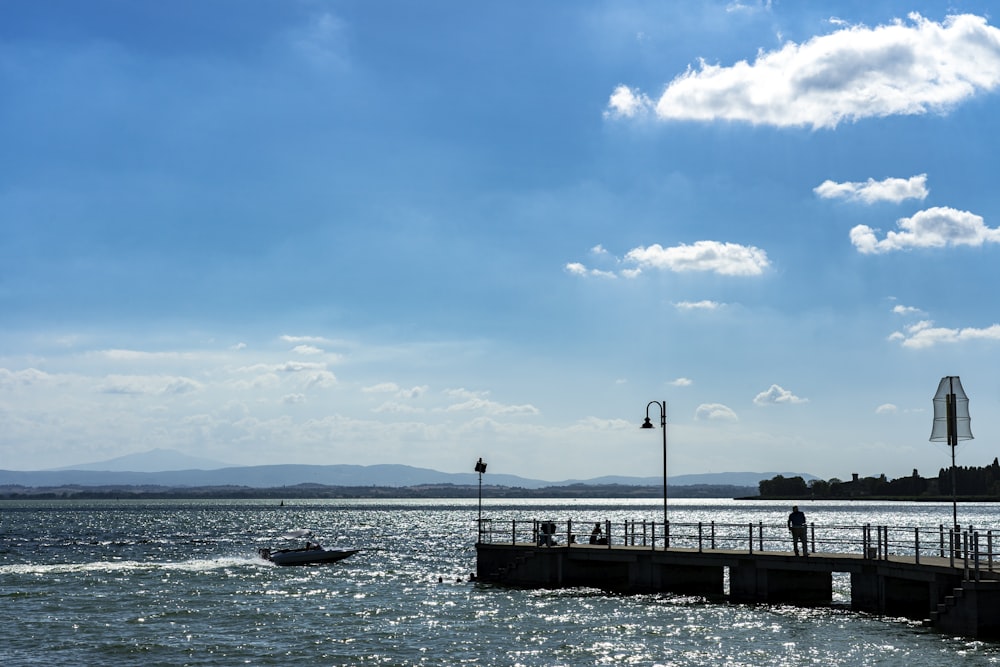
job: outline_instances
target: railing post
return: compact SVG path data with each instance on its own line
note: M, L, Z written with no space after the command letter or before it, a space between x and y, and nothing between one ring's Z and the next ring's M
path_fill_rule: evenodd
M979 552L979 535L978 530L972 533L973 549L973 559L975 575L975 581L980 581Z
M944 558L944 537L943 524L939 524L939 530L940 548L939 557Z
M748 532L749 540L748 538L749 554L753 555L754 551L753 546L753 523L749 521L748 526Z
M759 551L764 552L763 539L763 525L762 521L758 521L758 537L759 541L758 548L759 546Z
M961 535L962 555L963 561L964 579L969 580L969 535L968 531L962 531Z
M920 564L920 547L919 528L915 527L914 530L915 538L914 540L915 564Z
M862 544L862 552L863 558L868 559L869 555L870 535L870 524L864 524L861 526L862 532L862 536L861 540Z
M816 551L815 546L815 522L810 523L810 551L815 554Z
M512 519L511 524L512 522L512 528L511 533L512 539L511 544L514 545L516 544L516 519Z
M711 549L714 550L716 549L715 534L715 521L711 521Z
M992 529L987 530L987 567L988 571L992 572L993 568L993 558L992 535Z
M955 552L954 546L955 542L955 528L949 528L949 547L948 551L949 555L949 566L954 568Z
M669 519L664 525L664 550L669 549L670 543L670 524Z
M642 544L644 547L647 543L647 523L644 518L642 525Z
M652 551L655 551L656 533L655 526L656 528L656 522L652 520L651 525L651 532L652 536L651 543L651 547Z
M566 542L568 548L573 542L572 523L572 519L567 519L567 529Z
M606 519L605 524L605 534L607 537L607 546L609 550L612 544L611 521Z
M701 553L703 552L703 524L700 520L698 523L698 552Z

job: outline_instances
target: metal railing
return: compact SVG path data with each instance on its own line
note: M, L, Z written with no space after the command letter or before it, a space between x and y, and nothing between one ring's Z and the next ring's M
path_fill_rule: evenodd
M791 534L785 526L760 522L733 524L712 522L680 523L676 522L632 521L516 520L496 521L487 518L478 523L479 543L561 546L591 545L590 534L598 532L603 540L597 545L609 548L620 546L660 549L708 551L725 550L750 553L791 551ZM928 558L948 559L950 567L963 567L968 578L979 578L981 568L992 573L998 555L994 550L994 530L982 530L971 527L898 527L866 524L858 526L818 525L811 522L808 526L807 537L810 552L848 554L858 554L867 559L882 560L898 557L912 558L917 565Z

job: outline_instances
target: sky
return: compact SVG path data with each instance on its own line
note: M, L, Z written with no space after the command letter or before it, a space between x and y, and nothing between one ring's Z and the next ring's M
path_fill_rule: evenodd
M988 465L999 454L1000 422L1000 199L996 185L1000 132L1000 25L991 2L797 2L729 0L696 3L241 0L126 1L4 0L0 16L0 469L30 470L82 464L162 448L236 465L393 463L469 473L480 456L492 471L554 481L613 475L660 476L663 463L662 431L638 428L648 412L656 426L666 402L668 475L749 471L796 471L822 477L936 475L953 453L945 443L930 442L934 395L941 377L958 375L969 398L972 438L955 448L958 465Z

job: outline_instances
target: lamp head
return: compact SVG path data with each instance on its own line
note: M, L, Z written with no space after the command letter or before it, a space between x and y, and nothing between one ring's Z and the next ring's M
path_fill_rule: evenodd
M649 417L647 416L644 421L640 428L646 429L650 429L654 428L654 426L651 421Z
M480 457L475 466L475 471L480 474L485 473L487 468L487 465Z

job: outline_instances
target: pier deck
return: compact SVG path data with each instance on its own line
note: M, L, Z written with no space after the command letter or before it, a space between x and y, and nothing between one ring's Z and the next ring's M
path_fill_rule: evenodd
M672 525L666 532L671 543L667 548L655 526L628 526L606 544L575 543L571 524L559 535L566 538L550 547L540 543L550 539L537 521L529 526L514 524L511 530L482 530L477 545L477 579L485 583L532 588L593 587L623 593L669 592L717 597L737 602L783 603L824 606L833 603L833 574L842 572L850 576L850 606L858 611L922 620L945 632L979 638L1000 639L1000 572L992 553L992 533L987 540L990 549L979 552L980 533L947 531L938 539L927 539L927 532L914 531L910 547L882 527L851 528L862 537L855 545L834 533L847 528L813 531L809 557L792 555L789 539L776 530L769 536L761 526L697 526L697 532ZM730 528L742 535L734 538Z

